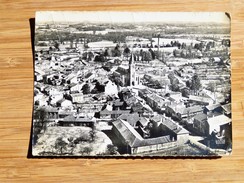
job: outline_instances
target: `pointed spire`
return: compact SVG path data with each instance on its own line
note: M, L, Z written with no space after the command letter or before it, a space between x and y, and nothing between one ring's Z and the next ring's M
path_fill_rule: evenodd
M134 56L132 51L131 56L129 62L129 64L134 64Z

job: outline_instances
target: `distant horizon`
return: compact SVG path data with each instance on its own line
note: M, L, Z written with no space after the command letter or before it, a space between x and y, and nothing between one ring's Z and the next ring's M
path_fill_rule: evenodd
M125 12L117 11L119 12L111 11L40 11L36 13L36 24L58 23L65 24L88 23L94 23L94 24L98 23L118 24L122 23L135 24L163 24L161 23L170 24L182 24L186 23L195 24L226 24L224 25L230 24L230 19L225 12Z

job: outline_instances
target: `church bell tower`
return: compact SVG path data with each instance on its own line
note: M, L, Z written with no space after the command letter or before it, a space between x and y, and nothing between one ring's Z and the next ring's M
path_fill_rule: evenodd
M131 57L129 61L129 86L135 86L136 84L136 74L135 69L134 56L132 52Z

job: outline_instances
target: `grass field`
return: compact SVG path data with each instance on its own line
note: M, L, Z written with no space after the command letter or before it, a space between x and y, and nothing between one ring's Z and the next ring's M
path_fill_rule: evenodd
M35 157L41 154L50 155L70 155L74 156L87 155L93 155L105 153L107 149L107 145L112 143L111 141L103 132L95 130L95 137L94 141L91 140L90 135L91 128L87 127L79 127L75 126L77 127L48 127L46 131L42 134L40 136L35 146L33 146L32 153ZM58 138L62 138L65 144L62 153L59 152L58 148L55 148L55 142L56 144ZM92 150L88 153L81 153L81 152L85 147L88 147ZM75 143L71 143L73 142L79 138L80 138L84 139L73 145ZM69 139L73 139L72 141Z

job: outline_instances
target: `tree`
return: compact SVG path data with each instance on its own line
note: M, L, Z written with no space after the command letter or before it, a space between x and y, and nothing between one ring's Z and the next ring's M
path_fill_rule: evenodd
M108 144L107 147L107 152L109 155L113 155L117 154L117 152L118 148L112 144Z
M214 99L216 102L216 83L214 82L210 82L208 85L208 89L213 93L214 93Z
M130 54L130 50L127 46L124 50L124 55L127 59L128 60Z
M70 153L73 154L74 150L76 146L76 143L74 143L74 139L75 138L72 137L68 138L69 143L68 146L70 147L71 151Z
M84 148L80 150L80 153L83 155L90 155L91 151L92 153L93 148L91 146L89 147L84 147Z
M190 95L189 90L188 88L184 88L184 90L183 88L181 92L183 97L189 97L189 93Z
M152 60L152 57L151 52L147 51L142 51L141 53L142 57L141 60L144 61L148 61L148 62Z
M104 54L103 54L105 58L106 61L108 56L109 56L108 50L107 48L104 52Z
M121 56L121 51L119 49L119 45L117 44L115 48L114 49L113 51L112 49L112 55L113 57L117 57Z
M90 87L88 83L86 83L82 88L83 94L88 94L92 91L90 91Z
M94 61L99 62L105 62L105 58L103 54L99 54L101 55L97 55L94 60Z
M41 132L42 129L45 133L47 122L47 118L48 118L46 110L42 108L35 110L34 115L35 123L36 123L35 127L38 128L39 126Z
M174 57L177 57L177 50L175 50L177 49L173 50L173 53Z
M191 81L187 80L186 82L186 86L189 88L191 88Z
M96 132L95 127L92 127L91 131L89 133L90 137L92 142L94 142L96 138Z
M155 58L155 53L154 52L150 47L149 51L151 54L152 60L156 59Z
M65 142L62 137L60 137L56 139L54 147L57 151L58 153L63 154L64 150L68 149L67 148L68 143Z
M210 82L208 85L208 89L212 92L216 92L215 91L216 84L214 82Z
M179 91L179 84L175 83L171 85L171 90L177 92Z
M192 77L191 88L194 92L195 95L197 90L198 91L201 87L201 83L198 75L196 74Z
M54 43L55 50L56 48L59 52L60 48L59 50L59 44L56 40Z

